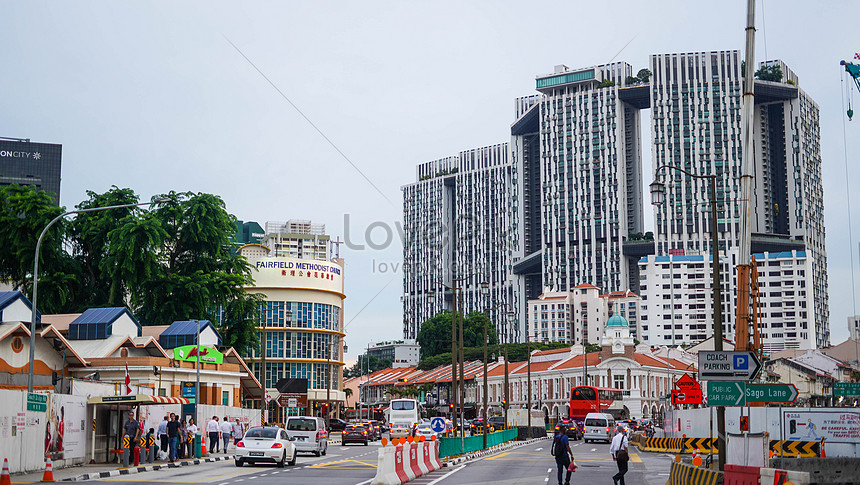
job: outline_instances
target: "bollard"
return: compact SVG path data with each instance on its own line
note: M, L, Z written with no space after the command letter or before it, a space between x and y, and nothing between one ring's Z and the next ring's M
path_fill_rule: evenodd
M129 467L130 440L130 436L126 434L123 438L123 442L122 444L123 448L122 459L122 463L123 467Z

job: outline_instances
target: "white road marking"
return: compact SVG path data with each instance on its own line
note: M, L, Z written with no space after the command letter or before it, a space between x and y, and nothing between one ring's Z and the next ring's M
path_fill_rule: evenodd
M361 482L355 485L362 485L369 484L372 480L373 479L369 479L363 482Z
M549 477L547 477L543 480L546 482L548 482L549 481Z
M461 466L452 470L446 474L429 483L429 484L426 485L434 485L440 482L451 475L465 468L465 464ZM358 484L356 485L361 485L364 483L368 483L369 481L367 482L362 482L362 484Z
M548 473L552 472L552 471L551 467L550 469L548 469L547 473L548 471Z
M541 451L544 449L542 448L538 448L534 451Z
M596 451L596 448L593 448L589 451L594 452Z

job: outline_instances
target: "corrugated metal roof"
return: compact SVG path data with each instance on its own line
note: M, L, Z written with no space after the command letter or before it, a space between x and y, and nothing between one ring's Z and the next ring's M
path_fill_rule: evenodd
M24 295L19 291L6 291L4 292L0 292L0 309L4 308L19 297Z
M113 322L125 313L128 313L136 325L140 328L140 325L130 312L124 307L112 307L108 308L90 308L85 311L69 325L82 324L96 324L101 323L108 324Z
M193 320L189 320L185 321L175 321L170 325L160 334L159 339L160 341L163 337L178 336L196 336L197 330L197 321ZM200 320L200 330L201 332L208 327L214 331L217 337L219 346L222 342L222 337L213 324L207 320Z

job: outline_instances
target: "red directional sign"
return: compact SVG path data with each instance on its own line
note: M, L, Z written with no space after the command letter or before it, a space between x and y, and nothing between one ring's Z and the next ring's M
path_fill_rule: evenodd
M675 386L679 389L684 390L698 390L701 394L701 388L699 383L688 374L685 374L675 382Z
M671 397L671 401L673 405L686 404L703 404L703 395L701 389L677 390L672 390Z

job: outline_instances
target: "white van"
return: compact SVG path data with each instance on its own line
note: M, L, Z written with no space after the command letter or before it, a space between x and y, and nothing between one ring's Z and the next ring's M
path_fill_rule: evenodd
M326 455L327 451L328 435L325 424L325 420L321 417L301 416L289 416L285 424L286 432L296 448L297 452L310 452L317 456Z
M584 427L585 427L584 438L585 443L592 441L603 441L610 442L614 436L615 424L614 418L610 414L596 413L588 413L585 418Z

